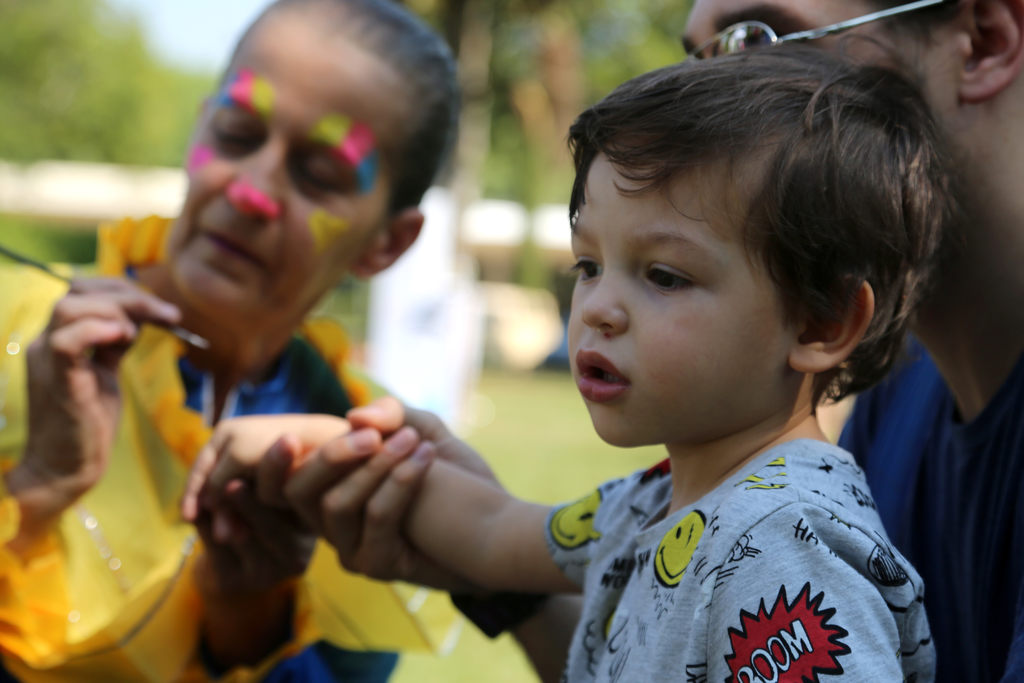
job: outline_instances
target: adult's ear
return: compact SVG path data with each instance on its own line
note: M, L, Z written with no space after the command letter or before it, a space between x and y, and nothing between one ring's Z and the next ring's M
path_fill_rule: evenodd
M865 334L874 312L874 297L872 287L866 281L861 283L850 305L839 320L826 322L818 321L810 321L806 323L789 354L789 366L799 373L814 374L825 372L839 366L853 351Z
M418 207L409 207L392 216L387 225L375 235L370 245L355 263L350 271L359 278L368 278L391 266L416 241L424 222L424 215Z
M999 94L1014 82L1020 74L1024 60L1024 0L975 0L967 5L964 25L970 41L970 53L965 61L959 91L961 102L972 104L984 102Z

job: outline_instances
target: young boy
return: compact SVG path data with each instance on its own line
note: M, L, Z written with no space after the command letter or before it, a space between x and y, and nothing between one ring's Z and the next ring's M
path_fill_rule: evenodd
M888 71L845 65L815 50L787 47L667 67L629 81L580 116L569 133L577 174L569 205L578 278L569 325L573 374L600 437L620 447L665 443L668 460L646 471L604 485L572 504L551 508L517 500L485 480L440 460L431 465L406 520L407 537L422 554L488 589L549 592L583 590L583 612L570 647L564 678L570 681L815 681L826 674L854 681L931 680L934 664L920 578L888 542L860 470L845 451L828 444L815 419L815 405L870 386L894 363L945 231L955 218L946 163L925 107L913 87ZM284 491L293 505L337 545L345 532L330 521L338 506L323 471L340 478L338 452L327 445L302 464ZM213 484L260 452L228 437L233 429L254 443L260 430L294 432L314 444L339 427L307 418L306 424L226 426L201 461L201 472L216 452L234 464L209 477ZM351 424L393 431L399 423L387 405L350 412ZM430 454L406 427L390 437L416 458Z

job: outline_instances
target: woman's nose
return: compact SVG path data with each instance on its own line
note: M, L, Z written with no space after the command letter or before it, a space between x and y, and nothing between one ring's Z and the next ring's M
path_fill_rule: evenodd
M278 202L243 177L233 181L227 188L227 197L236 210L245 215L271 220L277 218L280 214L280 206Z
M269 134L259 147L237 161L234 176L226 191L227 198L240 214L260 219L273 220L282 214L282 200L287 191L288 165L288 142L279 136Z

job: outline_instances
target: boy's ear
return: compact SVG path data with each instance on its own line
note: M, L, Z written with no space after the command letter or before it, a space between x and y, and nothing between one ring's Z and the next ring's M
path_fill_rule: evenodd
M997 95L1013 83L1020 73L1024 59L1024 0L975 0L968 8L968 23L964 25L969 34L970 53L964 65L959 88L961 101L972 104L983 102Z
M800 373L815 374L827 371L840 365L853 351L863 337L872 318L874 310L874 295L870 285L865 280L857 290L852 302L841 319L829 322L812 321L806 323L789 354L789 364L792 369Z
M424 222L424 215L418 207L410 207L402 210L390 218L388 223L372 240L370 244L350 270L358 278L368 278L384 270L393 264L416 240Z

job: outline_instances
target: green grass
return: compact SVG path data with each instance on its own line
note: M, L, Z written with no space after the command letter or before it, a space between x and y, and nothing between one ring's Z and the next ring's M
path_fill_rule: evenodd
M504 485L514 493L529 500L550 503L574 499L587 493L601 482L653 464L664 457L663 449L653 447L629 450L613 448L601 441L593 431L588 414L568 373L544 372L525 374L491 372L484 373L473 403L476 423L465 437L491 465ZM494 640L488 639L467 623L454 650L446 656L411 654L403 656L393 680L397 683L528 683L538 680L512 638L506 635Z

